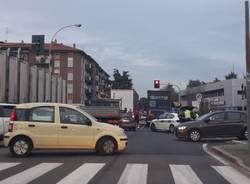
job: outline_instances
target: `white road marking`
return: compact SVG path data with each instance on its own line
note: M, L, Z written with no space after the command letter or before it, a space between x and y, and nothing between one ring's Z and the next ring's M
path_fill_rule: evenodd
M0 181L0 184L25 184L32 181L33 180L54 169L63 164L61 163L42 163L38 165L24 171L10 177L5 179L5 180Z
M97 172L105 166L105 164L103 163L85 163L60 181L56 184L86 184L95 176Z
M175 183L176 184L202 184L201 180L199 178L192 169L189 165L170 165L170 167Z
M20 164L21 163L10 163L4 162L0 162L0 171L13 167Z
M148 164L127 164L118 182L118 184L146 184L147 182Z
M229 183L234 184L250 184L250 178L246 177L246 176L235 169L229 166L212 166L215 170L225 178Z
M203 149L206 153L220 162L224 165L229 165L229 163L227 161L213 153L209 151L207 147L207 143L202 145Z

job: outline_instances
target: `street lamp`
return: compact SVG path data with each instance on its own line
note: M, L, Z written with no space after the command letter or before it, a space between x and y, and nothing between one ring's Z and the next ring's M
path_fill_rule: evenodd
M51 64L52 58L51 53L53 41L57 34L61 31L67 28L74 27L80 27L83 25L79 24L72 24L74 25L69 25L61 27L59 30L54 33L51 39L49 47L49 70L51 75L52 73L52 69ZM50 89L50 94L47 100L45 101L49 100L52 101L52 87ZM52 85L50 82L50 86L52 86Z
M55 37L58 33L64 29L72 27L80 27L83 25L79 24L72 24L74 25L69 25L61 27L58 31L56 31L52 37L51 42L50 40L49 53L49 58L51 61L51 54L52 44Z

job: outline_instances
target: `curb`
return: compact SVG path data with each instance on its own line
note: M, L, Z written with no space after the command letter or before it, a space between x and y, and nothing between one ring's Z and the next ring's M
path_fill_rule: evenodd
M210 150L218 156L223 158L223 159L228 161L232 163L238 167L239 167L245 170L245 171L250 173L250 167L246 166L243 162L242 160L235 156L234 156L231 154L221 149L216 146L213 146L208 149Z

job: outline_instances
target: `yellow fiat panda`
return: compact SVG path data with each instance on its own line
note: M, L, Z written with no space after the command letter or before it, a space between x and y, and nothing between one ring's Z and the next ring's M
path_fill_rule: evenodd
M127 145L128 139L123 129L116 126L98 122L95 118L76 106L66 104L52 103L29 103L25 104L18 104L11 114L9 128L9 132L4 135L4 145L9 148L12 155L18 157L23 157L28 156L33 149L79 149L96 150L97 153L102 154L112 154L116 152L123 151Z

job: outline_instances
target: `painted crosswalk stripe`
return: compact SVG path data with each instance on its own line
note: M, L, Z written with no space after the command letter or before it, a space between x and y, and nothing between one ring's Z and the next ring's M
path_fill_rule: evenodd
M32 181L33 180L54 169L63 164L61 163L41 163L31 168L19 173L15 175L5 179L5 180L0 181L0 184L25 184Z
M119 180L118 184L146 184L147 182L148 164L127 164L122 174L122 175Z
M189 165L170 165L170 167L175 183L176 184L202 184L201 180L199 178L192 169Z
M246 177L246 176L235 169L229 166L212 166L216 171L226 179L229 183L234 184L250 184L250 178Z
M96 175L98 171L102 169L105 165L104 163L85 163L60 181L56 184L86 184Z
M13 167L20 164L21 163L12 163L4 162L0 162L0 171Z

